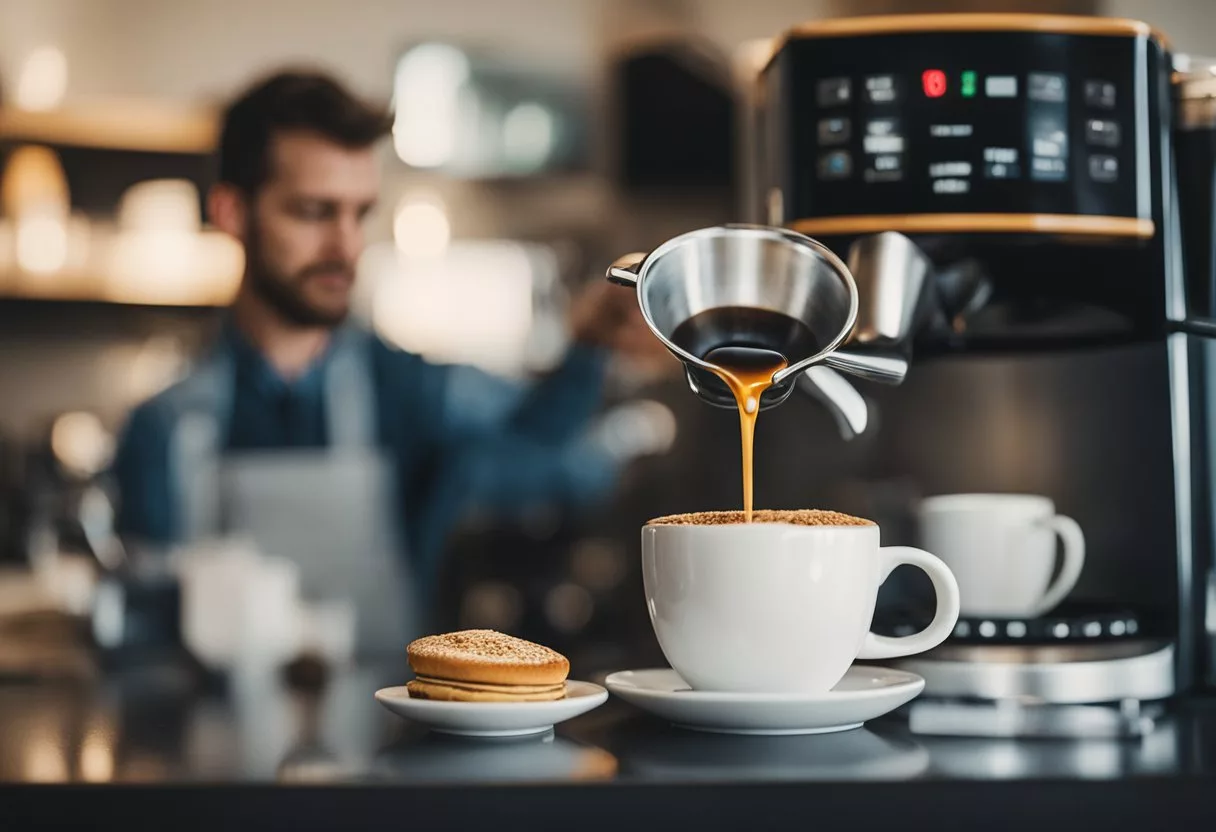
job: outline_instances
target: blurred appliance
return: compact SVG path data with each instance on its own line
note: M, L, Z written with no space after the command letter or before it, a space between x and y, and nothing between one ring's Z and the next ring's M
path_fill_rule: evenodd
M1185 299L1193 315L1216 319L1216 133L1216 59L1178 55L1175 62L1175 146L1182 260L1187 294ZM1216 546L1203 551L1206 557L1196 565L1195 603L1204 623L1199 648L1204 653L1203 680L1209 687L1216 684ZM1216 412L1212 400L1216 386L1212 384L1212 372L1216 365L1213 340L1205 339L1196 344L1201 355L1192 374L1198 390L1193 412L1198 428L1207 427ZM1214 495L1209 478L1216 469L1216 445L1208 439L1205 445L1196 445L1196 451L1205 455L1198 470L1205 475L1194 520L1198 534L1206 541L1216 540L1216 527L1213 523Z
M566 67L546 66L534 56L512 58L443 42L425 41L412 44L399 57L394 75L394 109L393 144L399 159L414 168L431 170L450 177L474 180L506 180L583 171L589 162L588 111L579 78Z
M614 93L614 128L616 132L616 180L625 190L641 192L660 190L728 190L735 181L735 159L734 136L735 104L730 94L729 64L726 57L700 41L662 40L638 45L616 58L611 67L611 82Z
M1173 135L1174 96L1200 95L1174 68L1167 41L1147 24L1123 19L1003 14L872 17L819 21L795 28L778 41L756 89L757 183L766 222L817 237L842 256L871 235L898 231L928 258L931 268L911 306L914 324L902 346L915 356L903 386L865 390L880 417L873 479L908 483L905 516L920 496L954 491L1045 493L1083 526L1090 548L1082 577L1066 602L1043 619L963 621L947 644L905 665L927 677L927 695L911 709L912 729L929 733L1137 735L1153 728L1152 712L1172 696L1216 683L1212 658L1213 582L1208 427L1211 319L1210 299L1213 160L1209 119L1204 146L1176 159L1199 122L1185 120ZM909 586L874 622L894 632L920 626L917 586ZM1204 185L1200 197L1181 201L1183 180ZM849 260L855 271L878 267L864 256Z

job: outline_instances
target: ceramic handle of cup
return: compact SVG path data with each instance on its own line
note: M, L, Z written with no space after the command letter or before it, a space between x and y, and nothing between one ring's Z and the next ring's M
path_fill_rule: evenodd
M960 597L958 585L953 574L944 562L928 552L910 547L894 546L881 548L879 553L886 557L885 572L887 576L897 566L906 564L918 567L928 575L932 583L936 597L936 610L933 620L926 629L913 635L901 637L890 637L867 633L858 658L865 660L875 659L880 660L910 655L926 651L938 645L952 633L960 612Z
M1085 558L1085 542L1083 533L1078 523L1071 518L1063 515L1057 515L1045 521L1043 525L1052 529L1061 539L1063 546L1063 563L1059 574L1035 609L1035 615L1043 615L1058 605L1073 588L1080 576Z

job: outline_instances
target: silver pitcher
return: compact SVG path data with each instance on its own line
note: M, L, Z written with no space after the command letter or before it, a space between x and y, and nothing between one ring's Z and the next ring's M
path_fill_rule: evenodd
M607 279L636 289L641 312L656 337L684 363L688 384L695 394L714 406L735 408L735 400L707 362L676 344L671 337L680 325L698 313L720 307L748 307L780 312L803 323L818 350L805 355L785 355L790 364L773 375L773 383L760 400L762 410L786 401L796 385L828 406L846 439L863 432L868 421L868 408L862 395L836 371L885 384L900 384L907 372L906 346L931 264L909 239L892 231L858 239L850 249L848 266L820 242L787 229L745 225L727 225L695 230L669 240L651 252L623 255L608 268Z

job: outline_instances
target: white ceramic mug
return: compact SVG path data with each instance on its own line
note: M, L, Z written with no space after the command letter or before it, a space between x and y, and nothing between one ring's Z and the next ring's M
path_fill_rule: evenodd
M642 532L643 578L648 609L660 646L671 665L693 689L742 692L824 693L839 682L855 659L885 659L922 652L936 646L950 634L959 614L958 587L946 564L927 552L907 547L881 547L878 526L806 526L771 523L725 525L646 525ZM934 621L921 633L895 639L869 633L879 588L896 565L914 564L930 575L938 598Z
M1081 574L1085 555L1084 533L1072 518L1056 514L1053 502L1045 496L1013 494L955 494L930 497L919 505L920 541L939 555L953 571L960 587L963 615L981 617L1036 617L1051 611L1071 591ZM1051 579L1056 566L1056 535L1061 538L1063 562L1055 581Z

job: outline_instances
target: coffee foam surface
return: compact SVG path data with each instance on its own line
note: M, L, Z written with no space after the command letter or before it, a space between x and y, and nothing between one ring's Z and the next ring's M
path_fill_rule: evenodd
M753 514L753 523L787 524L806 526L871 526L876 525L873 521L833 511L812 509L799 509L797 510L756 510ZM746 525L743 511L705 511L665 516L651 520L647 525Z

